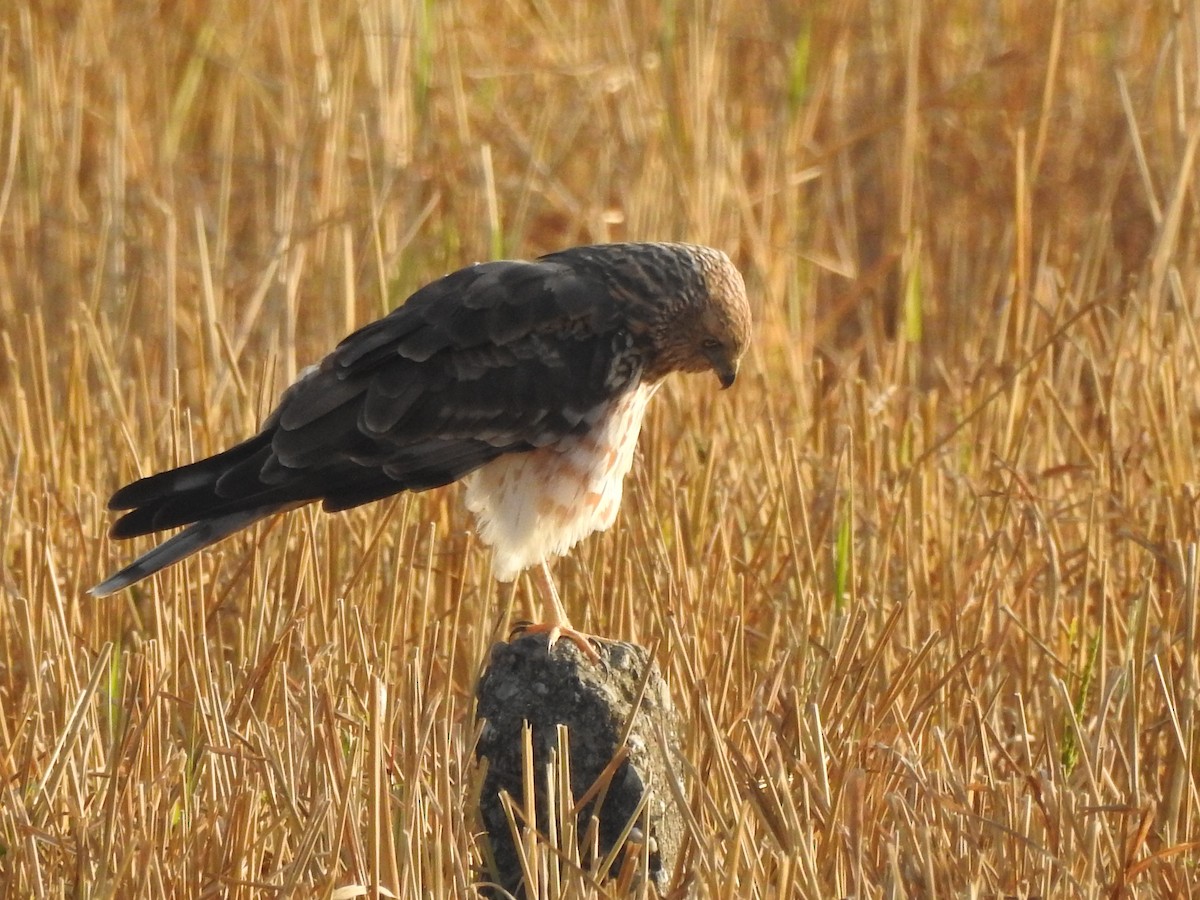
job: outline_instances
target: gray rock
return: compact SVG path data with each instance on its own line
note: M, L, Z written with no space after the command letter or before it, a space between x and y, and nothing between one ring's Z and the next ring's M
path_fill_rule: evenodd
M626 746L628 754L603 789L581 810L576 824L582 841L593 813L599 818L599 857L582 861L592 871L616 843L646 794L646 805L623 851L618 853L610 875L615 875L631 853L637 858L648 852L648 873L640 872L635 886L647 877L658 893L665 895L682 841L684 825L671 792L668 767L678 752L677 718L665 682L653 664L643 697L637 704L650 653L640 646L617 642L597 643L601 663L590 662L572 642L561 639L548 654L546 634L530 634L492 647L489 663L477 686L477 718L486 720L476 751L477 759L488 761L480 798L480 816L490 844L493 870L483 875L520 899L524 895L521 869L500 794L507 791L518 808L523 807L522 722L530 724L538 831L547 834L546 768L558 745L557 725L568 727L571 793L577 802L594 785L617 752L631 717ZM668 748L661 747L660 732L666 735ZM506 896L495 890L486 896Z

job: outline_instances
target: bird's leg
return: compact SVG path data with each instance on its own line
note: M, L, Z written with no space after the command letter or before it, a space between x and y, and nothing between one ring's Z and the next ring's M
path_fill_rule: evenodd
M571 628L566 610L559 596L547 562L542 561L536 570L535 576L544 595L549 597L554 613L553 623L566 628Z
M550 622L527 625L520 629L526 633L549 633L548 650L552 648L559 638L564 638L575 644L585 656L594 662L600 662L600 658L592 644L593 637L575 629L571 625L552 578L547 564L544 560L537 569L530 573L532 579L536 581L544 596L548 596L552 607L552 618Z
M501 627L506 626L513 621L513 612L517 602L517 598L520 592L520 581L515 579L506 584L506 598L504 610L501 616L500 623ZM515 627L509 628L508 632L510 639L514 633L520 629L520 623Z

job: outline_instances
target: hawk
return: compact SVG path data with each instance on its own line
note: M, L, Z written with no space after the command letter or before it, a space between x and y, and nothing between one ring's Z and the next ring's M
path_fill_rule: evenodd
M569 623L545 565L591 533L613 525L648 400L670 373L714 371L724 389L733 384L749 340L750 315L742 276L723 251L680 243L617 243L570 248L529 261L494 261L465 267L421 288L391 313L348 336L317 365L307 368L285 392L256 435L216 455L127 484L110 497L109 509L125 511L109 532L117 540L187 526L89 591L96 596L110 595L271 514L319 501L327 512L340 511L405 491L422 491L465 480L465 503L476 518L480 537L494 550L494 575L506 582L528 567L538 567L551 600L550 621L535 628L569 638L589 650Z

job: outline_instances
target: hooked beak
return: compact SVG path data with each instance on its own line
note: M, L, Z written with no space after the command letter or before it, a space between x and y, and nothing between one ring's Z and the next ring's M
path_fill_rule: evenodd
M710 355L710 361L723 390L733 386L738 372L738 362L718 353Z

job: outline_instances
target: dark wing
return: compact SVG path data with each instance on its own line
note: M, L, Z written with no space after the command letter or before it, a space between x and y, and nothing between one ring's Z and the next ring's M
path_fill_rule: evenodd
M125 537L180 525L210 515L280 503L324 500L328 509L342 509L404 490L419 490L447 484L501 454L545 445L579 428L591 411L633 382L633 370L614 378L614 366L628 345L614 302L602 284L578 278L569 268L555 264L496 261L458 271L418 291L403 306L345 339L317 368L288 389L258 436L216 457L136 482L113 495L111 507L134 510L114 525L114 536Z
M178 554L160 547L153 567L110 579L92 591L107 594L270 513L320 499L327 510L345 509L406 490L422 490L450 483L502 454L530 450L587 427L599 407L635 383L641 370L615 301L601 281L579 275L567 263L504 261L477 265L455 272L421 289L392 313L350 335L314 370L289 387L257 436L216 456L134 482L113 494L109 508L131 510L113 525L112 536L122 538L192 523L201 523L174 538L186 552ZM187 535L205 525L202 535Z

